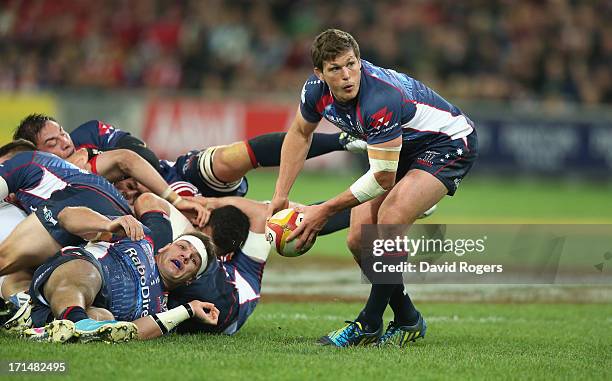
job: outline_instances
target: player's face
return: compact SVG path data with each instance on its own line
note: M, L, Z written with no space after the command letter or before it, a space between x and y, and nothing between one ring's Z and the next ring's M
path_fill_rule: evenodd
M201 259L198 253L191 243L179 239L171 244L159 250L156 260L160 274L167 286L174 287L185 284L195 276L201 264Z
M338 56L333 60L323 62L323 71L316 68L314 70L318 78L326 82L335 98L342 102L347 102L353 100L357 95L360 87L361 71L361 62L355 55L352 49Z
M37 140L36 145L38 150L55 154L59 157L65 159L74 153L75 148L70 136L58 123L51 121L47 121L45 125L41 130L37 136Z
M137 198L142 194L151 191L143 185L132 178L128 178L123 180L119 181L114 184L117 189L121 192L131 206L133 206Z

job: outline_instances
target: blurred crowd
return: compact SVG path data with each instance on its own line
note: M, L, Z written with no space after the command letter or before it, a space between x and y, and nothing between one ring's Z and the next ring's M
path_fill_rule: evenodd
M0 0L0 90L18 90L68 88L123 88L188 89L207 94L257 94L275 92L296 95L311 69L309 51L312 38L327 27L336 27L351 32L360 42L362 57L376 64L405 72L429 85L450 99L524 100L539 99L550 102L612 103L612 1L529 0L467 1L438 0L396 1L262 0Z

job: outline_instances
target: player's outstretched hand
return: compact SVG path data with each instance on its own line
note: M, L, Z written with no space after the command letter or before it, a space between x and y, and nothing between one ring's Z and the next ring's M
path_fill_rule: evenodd
M195 317L201 321L206 324L213 325L217 325L219 315L219 311L214 304L207 302L203 302L198 300L194 300L189 303L191 307L194 312Z
M191 223L197 227L201 227L207 223L210 213L206 208L199 203L188 199L182 198L175 206L189 218Z
M144 232L142 224L136 218L131 215L125 215L110 221L109 222L106 230L113 233L122 234L134 241L139 240L144 238Z
M289 202L288 198L286 197L281 197L274 195L273 198L269 204L266 213L266 222L273 215L277 212L284 209L288 208Z
M302 206L296 207L295 210L304 214L304 218L300 225L286 238L288 242L297 239L295 247L299 250L306 245L309 246L313 244L318 234L323 228L329 217L329 213L324 205L320 204L321 205Z

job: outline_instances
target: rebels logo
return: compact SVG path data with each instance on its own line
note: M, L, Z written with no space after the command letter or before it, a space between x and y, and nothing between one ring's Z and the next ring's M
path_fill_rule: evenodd
M372 120L370 124L371 127L378 130L382 127L387 127L391 120L393 113L387 109L386 106L375 113L371 117Z
M98 131L100 136L101 136L114 132L114 128L112 125L106 124L100 121L98 123Z

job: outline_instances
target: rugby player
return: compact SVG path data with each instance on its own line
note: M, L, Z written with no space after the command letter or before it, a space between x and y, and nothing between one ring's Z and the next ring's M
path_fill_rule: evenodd
M304 221L288 239L298 239L297 248L312 241L330 216L345 208L352 208L350 226L347 242L350 250L358 261L362 259L360 255L362 224L409 225L422 213L432 207L446 195L452 196L477 157L477 140L473 122L458 109L422 83L404 74L377 66L360 58L359 46L351 34L331 28L315 37L311 50L314 73L306 81L302 89L300 107L283 143L279 176L267 215L287 207L289 192L303 165L313 132L323 117L343 131L366 141L370 169L343 193L319 205L303 207ZM403 345L425 335L426 323L410 299L398 274L389 285L374 281L365 307L355 320L321 338L320 343L341 347L376 343L380 345L392 344ZM382 335L383 313L389 303L394 312L394 319ZM402 230L384 233L390 238L406 232ZM362 264L365 275L373 273Z
M218 325L203 324L195 319L190 319L177 326L177 333L220 333L233 335L244 325L255 309L259 300L263 273L271 247L264 237L267 205L268 204L240 197L209 198L197 197L193 199L211 209L210 219L200 230L211 237L213 242L218 248L219 259L211 263L204 273L190 284L176 288L169 293L168 304L169 308L181 305L193 299L206 300L215 304L219 311ZM171 207L167 202L151 194L146 194L137 199L134 212L138 215L149 210L162 210L172 216ZM170 218L174 236L192 227L182 214L174 213L178 218ZM336 223L328 227L321 233L328 234L343 228L342 224ZM244 227L248 227L248 235L244 235L242 231ZM291 203L292 208L302 205Z
M53 153L60 157L70 161L82 168L100 152L105 152L121 148L125 148L140 155L153 166L179 195L186 196L202 195L218 197L231 195L244 196L248 189L248 184L244 175L252 169L259 167L277 166L280 161L280 148L285 137L285 133L273 133L260 135L246 141L240 141L227 145L211 147L201 150L192 150L172 161L158 160L154 153L149 150L143 142L126 132L99 120L87 121L68 134L54 118L39 114L31 114L22 120L14 134L14 139L25 139L34 143L39 150ZM364 152L366 143L345 134L315 134L313 144L308 154L309 158L335 151L347 150L355 152ZM146 183L137 178L130 178L115 184L132 204L140 194L152 191Z
M158 337L171 330L182 321L194 317L207 324L217 324L218 311L213 304L194 300L167 311L165 299L167 291L190 282L203 273L214 258L213 247L208 237L199 232L191 232L182 235L173 241L169 221L164 218L156 218L156 235L132 216L123 216L112 220L86 207L67 207L58 214L58 221L67 231L86 240L102 237L113 242L92 242L82 247L65 247L36 270L30 290L34 305L30 317L35 328L25 330L23 334L32 339L56 342L77 341L83 342L94 341L119 342L134 338L147 339Z

